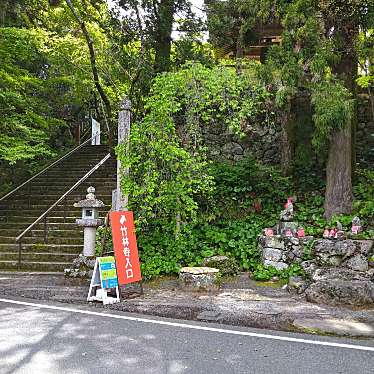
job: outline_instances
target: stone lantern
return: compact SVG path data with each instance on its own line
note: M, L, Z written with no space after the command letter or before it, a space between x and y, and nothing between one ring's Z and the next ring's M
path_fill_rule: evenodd
M99 214L98 209L104 207L104 203L100 200L96 199L95 194L95 188L91 186L87 189L88 194L86 195L86 199L80 201L74 204L74 207L82 208L82 218L75 221L79 226L83 226L84 230L84 244L83 255L88 257L96 255L95 254L96 228L102 224L102 220L98 218Z

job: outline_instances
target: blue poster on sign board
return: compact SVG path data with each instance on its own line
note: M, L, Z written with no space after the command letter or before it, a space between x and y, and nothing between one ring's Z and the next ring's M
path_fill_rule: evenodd
M103 289L114 288L118 286L118 281L116 269L115 260L113 256L110 256L106 257L102 257L98 258L99 262L99 267L101 282L101 286Z
M88 295L86 300L90 302L95 301L103 302L104 305L112 304L120 302L120 298L118 286L118 282L115 259L112 255L107 257L100 257L96 258L94 269L91 280ZM108 296L108 289L113 290L114 288L117 297Z

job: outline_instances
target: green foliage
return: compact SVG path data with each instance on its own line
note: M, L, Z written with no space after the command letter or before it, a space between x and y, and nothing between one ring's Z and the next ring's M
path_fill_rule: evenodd
M222 261L220 257L217 261L215 257L211 257L207 262L203 262L203 265L208 267L215 268L220 270L220 275L225 276L234 276L238 274L239 268L237 261L230 255L230 257L227 257L227 260Z
M273 206L283 203L289 195L292 188L290 182L289 178L282 176L279 170L273 167L265 166L257 162L248 155L246 158L233 164L228 162L216 163L211 165L210 172L214 179L216 188L211 206L211 213L217 212L214 216L229 214L242 216L253 213L264 214L266 218L269 215L275 219L276 215L272 210ZM274 191L274 186L278 187Z
M201 131L204 127L220 124L222 131L231 128L240 133L242 122L258 115L266 116L267 110L265 104L268 94L261 86L257 86L244 77L238 77L233 70L219 66L211 69L200 64L189 65L175 73L169 73L157 76L145 106L147 113L143 120L132 124L129 152L126 145L118 147L117 152L124 168L130 168L129 176L124 175L122 187L124 193L129 194L131 208L139 213L141 221L158 218L175 222L178 216L181 222L187 222L196 218L199 196L209 199L214 190L212 177L209 173L207 159Z
M314 85L312 92L312 96L311 100L314 107L314 113L313 117L316 128L315 134L313 140L313 144L318 147L325 144L332 135L333 130L343 129L347 122L351 120L353 114L354 102L352 95L343 85L338 82L330 82L326 81L319 84Z
M282 280L288 280L292 276L303 275L304 273L302 267L298 264L292 264L287 268L283 270L278 270L272 266L266 267L260 264L256 268L251 275L255 280L260 281L266 281L270 280L274 277L277 277Z
M235 164L223 163L213 164L207 169L214 189L209 192L208 197L201 193L196 196L196 200L199 204L193 221L183 223L181 231L175 238L175 222L171 219L167 220L162 216L155 215L146 221L139 214L137 227L139 251L142 265L142 272L145 278L149 278L162 274L170 274L177 273L181 266L199 266L204 258L216 255L226 255L235 259L241 270L255 270L260 262L260 254L257 248L257 238L263 228L271 226L276 223L279 211L273 207L282 206L289 191L292 187L288 178L282 177L279 171L273 168L261 166L251 158L247 158ZM274 184L279 187L274 190Z
M366 230L355 238L374 238L374 232L369 228L374 226L372 203L374 177L373 172L361 170L355 189L358 198L355 210L352 215L334 217L329 221L323 220L323 183L313 176L314 183L310 183L310 176L299 176L297 185L292 179L282 177L277 169L259 165L250 158L234 164L223 163L210 165L209 171L215 188L207 202L202 196L198 196L199 206L195 221L183 224L180 234L175 238L175 227L173 222L158 218L149 219L148 224L138 219L137 230L138 244L143 275L146 279L165 274L176 274L182 266L200 266L204 258L216 255L224 255L234 258L242 271L250 271L255 280L268 280L275 276L286 280L289 276L302 274L300 267L293 265L281 273L272 268L266 268L261 265L260 253L257 248L257 238L263 228L275 225L286 197L293 194L297 195L297 202L295 203L296 219L306 230L306 234L321 238L325 227L335 227L338 219L346 232L350 231L352 217L358 213ZM311 259L312 240L304 250L303 260ZM261 211L257 211L253 205L259 200L261 201Z
M211 47L208 43L204 43L199 40L200 34L197 38L185 36L175 41L172 50L172 54L171 58L176 67L178 68L184 65L190 61L198 62L206 66L213 66L215 62L214 57L213 51Z
M95 255L98 256L102 256L107 253L112 252L113 252L113 244L111 231L111 227L99 226L97 229L96 233L95 250Z
M362 224L374 228L374 171L370 170L359 170L356 172L357 178L357 182L354 187L354 191L356 198L354 205L354 213L359 216L363 220Z
M89 123L88 118L91 113L102 123L103 107L97 94L93 80L89 54L86 42L64 1L58 2L52 7L47 0L9 0L2 10L5 15L4 24L10 27L0 27L0 173L3 184L0 190L4 190L28 175L22 171L32 172L36 170L52 157L63 152L74 144L73 136L78 126L81 128ZM96 50L96 63L100 75L101 85L114 106L129 87L129 77L133 72L135 66L127 63L127 74L123 74L122 61L136 60L135 56L139 53L139 48L130 48L126 45L123 49L122 59L115 58L108 30L111 19L107 4L100 0L81 7L77 2L77 8L85 22ZM114 33L114 25L110 25Z
M354 216L359 216L364 230L357 238L368 238L373 237L374 217L373 202L374 190L372 186L374 185L374 174L372 170L358 169L356 172L357 177L354 186L354 193L356 197L353 207L353 212L349 215L341 215L333 217L328 221L323 218L324 204L324 195L323 197L324 183L317 176L313 175L313 183L307 175L299 179L299 183L295 189L297 197L296 208L296 215L295 219L304 227L307 235L312 235L317 237L321 237L326 226L330 228L335 227L338 220L341 224L347 233L351 231L351 223Z
M248 220L236 221L221 221L214 223L208 224L200 223L186 225L175 240L173 227L162 224L154 225L147 231L139 232L138 239L140 256L142 264L142 273L144 277L148 278L162 274L168 274L177 273L182 266L200 266L204 258L216 255L227 255L234 258L238 263L241 269L247 270L252 269L256 266L260 259L260 255L256 247L256 238L261 230L262 226L260 222L252 222L249 217Z
M307 242L305 246L304 244L303 251L303 257L302 257L304 261L312 260L313 258L312 251L315 244L315 240L311 240Z
M12 164L19 160L28 160L38 158L49 157L54 154L49 144L51 135L57 136L57 129L65 124L54 116L54 107L45 99L51 94L53 85L57 83L56 78L51 78L47 81L41 75L47 75L47 57L43 52L41 47L48 35L24 29L8 28L1 28L0 33L1 44L0 53L0 106L1 120L0 129L1 133L0 142L0 159Z

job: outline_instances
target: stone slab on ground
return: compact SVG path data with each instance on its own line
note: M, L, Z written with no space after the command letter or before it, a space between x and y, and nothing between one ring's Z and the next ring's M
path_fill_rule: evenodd
M215 291L219 288L217 275L218 276L220 270L215 268L209 267L183 267L179 273L179 283L182 290L187 291Z
M220 312L212 311L204 311L202 312L196 316L196 319L200 321L210 322L214 322L216 323L221 321L222 320L222 316Z
M296 320L320 320L327 319L348 321L362 323L374 329L374 307L363 309L312 304L306 301L302 296L291 294L274 283L270 283L268 287L264 287L248 278L248 274L243 273L231 280L223 280L220 291L216 293L195 293L183 292L178 288L178 278L167 278L144 283L144 294L136 298L123 298L120 303L105 307L100 303L89 303L92 308L103 308L149 315L183 319L188 320L202 320L231 325L264 328L286 331L294 331L299 329L292 324ZM86 300L89 283L75 279L66 279L62 276L51 275L47 276L43 275L2 273L0 277L0 298L15 298L23 297L36 300L40 302L50 300L67 303L87 305Z
M306 297L308 301L324 304L338 305L342 304L358 306L373 305L374 301L374 283L370 281L363 281L355 280L351 281L335 280L327 280L323 281L318 281L312 284L306 290Z
M303 329L307 331L311 331L319 333L324 333L342 336L361 337L374 337L374 326L366 323L346 320L342 319L297 319L293 322L293 326L299 329Z

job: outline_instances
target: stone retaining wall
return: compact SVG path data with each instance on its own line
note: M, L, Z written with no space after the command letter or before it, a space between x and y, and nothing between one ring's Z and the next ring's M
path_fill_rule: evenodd
M279 270L286 269L290 264L297 263L302 263L305 249L308 243L312 241L314 237L306 237L302 238L292 237L287 237L279 235L269 237L265 236L260 236L258 240L258 246L261 253L264 266L272 266Z
M348 239L344 240L322 239L314 243L312 254L313 260L301 264L306 271L310 283L305 292L307 300L318 303L333 304L346 304L360 306L374 303L374 268L371 267L372 263L369 260L373 254L374 248L374 240L358 240Z
M204 143L207 147L209 155L211 159L220 161L225 160L237 161L242 159L248 152L257 160L263 163L268 164L275 165L280 163L281 147L280 124L268 124L260 122L247 124L245 130L245 137L241 138L234 134L230 129L224 128L219 124L214 123L201 129ZM356 136L357 148L357 160L363 165L369 166L374 164L374 123L371 112L369 99L364 93L358 96L358 122ZM293 129L296 137L294 147L297 148L298 143L305 151L305 142L310 143L313 131L312 124L301 119L304 127L302 131L298 128ZM314 153L308 156L314 158ZM302 139L297 139L301 136L305 137Z
M209 155L211 159L221 161L228 160L237 161L242 159L248 152L256 159L262 162L270 164L278 164L280 161L280 138L279 127L276 125L269 125L262 123L254 124L248 125L246 129L246 136L242 138L236 135L229 129L224 129L219 125L214 124L208 127L203 128L203 136L204 142L207 147Z
M293 277L289 283L289 290L295 290L299 293L304 292L308 301L326 304L346 304L360 306L374 303L374 264L370 259L374 253L374 240L334 239L325 239L315 240L311 237L300 238L277 235L271 237L259 236L258 245L262 255L263 266L272 266L279 270L286 269L290 264L299 263L305 272L305 278ZM306 260L306 256L311 259Z

